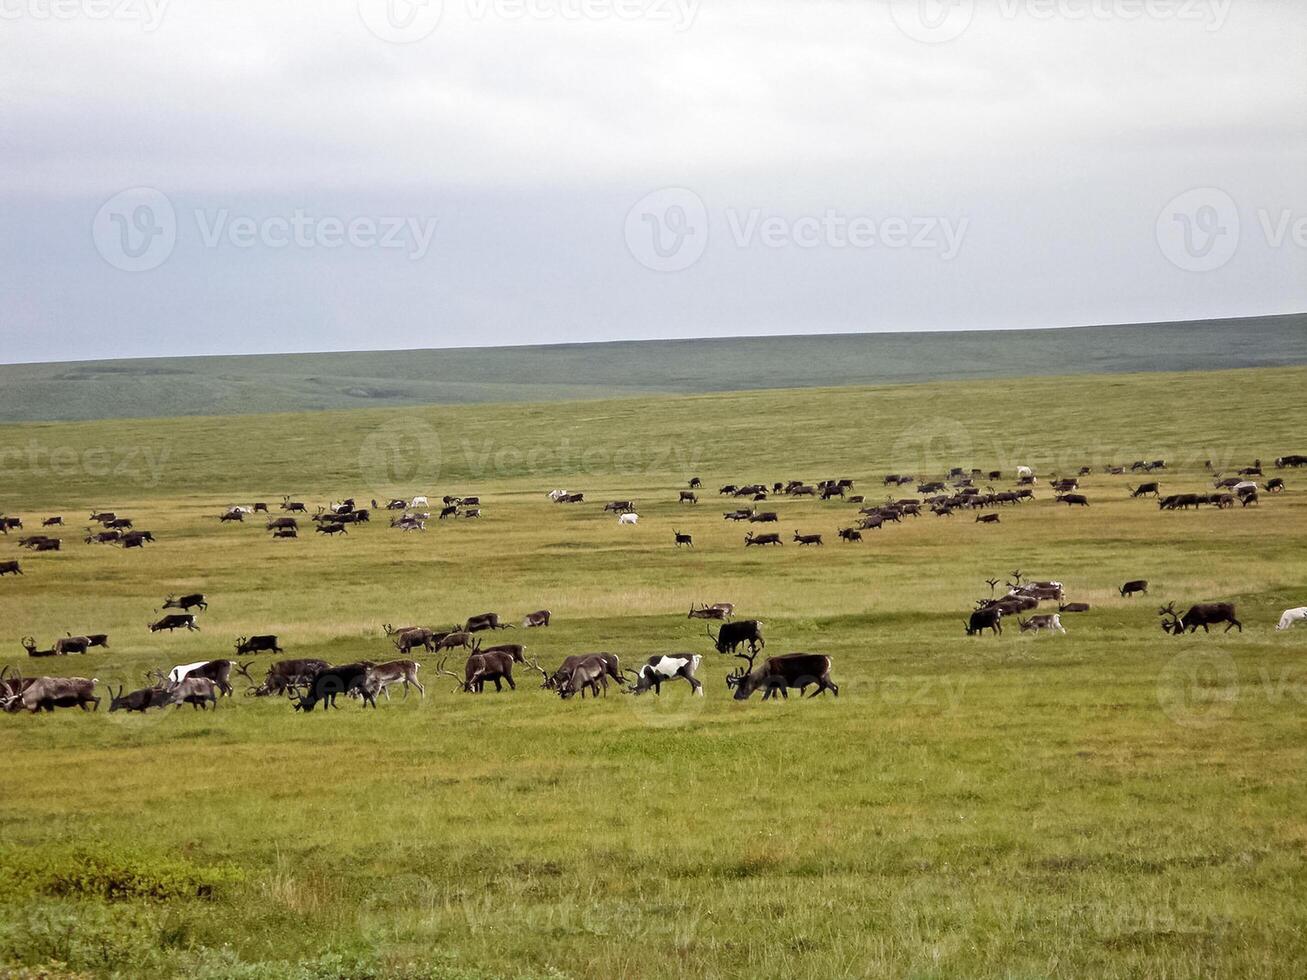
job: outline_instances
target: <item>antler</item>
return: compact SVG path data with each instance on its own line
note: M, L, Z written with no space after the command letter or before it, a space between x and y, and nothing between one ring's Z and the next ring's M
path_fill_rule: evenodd
M1159 616L1168 615L1176 615L1176 612L1174 608L1174 601L1170 601L1166 606L1159 608L1158 613Z
M461 690L465 687L465 682L464 678L448 670L445 665L448 658L448 655L442 657L436 665L436 669L438 674L446 675L455 679L457 683L456 690Z
M252 683L254 683L254 679L249 673L249 667L253 666L255 661L244 663L237 661L235 664L236 671L239 675L243 676Z

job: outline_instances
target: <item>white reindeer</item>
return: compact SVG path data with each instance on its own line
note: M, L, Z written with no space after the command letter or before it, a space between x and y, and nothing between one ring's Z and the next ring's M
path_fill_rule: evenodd
M639 515L634 513L627 513L619 516L618 521L619 525L637 525L639 520Z
M1276 628L1277 632L1291 628L1295 623L1307 620L1307 606L1303 606L1285 610L1282 615Z

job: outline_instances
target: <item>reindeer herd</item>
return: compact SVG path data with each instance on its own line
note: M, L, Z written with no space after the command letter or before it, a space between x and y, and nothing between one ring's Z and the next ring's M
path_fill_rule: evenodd
M489 611L447 628L384 625L383 631L400 658L333 664L317 659L276 659L258 679L251 673L256 661L239 659L286 652L274 633L237 636L233 658L193 662L147 672L146 685L127 692L125 683L109 689L109 711L141 712L171 706L208 710L233 693L233 677L247 681L246 696L284 698L300 713L337 708L340 694L372 707L396 685L425 697L418 656L433 655L435 674L452 679L456 690L476 694L517 688L514 670L538 673L541 687L564 699L606 696L611 685L630 695L660 694L663 685L684 681L694 695L703 696L700 652L655 654L633 669L609 652L569 655L551 672L520 643L484 644L486 635L517 628ZM834 535L842 544L862 543L866 533L930 514L945 519L960 511L975 512L975 523L998 524L1004 508L1018 508L1036 499L1037 477L1029 467L1018 466L1011 489L997 489L1003 471L953 468L940 479L888 473L884 502L870 503L849 478L722 485L717 494L748 502L723 514L724 520L752 525L780 524L780 512L758 505L778 498L809 499L859 507L854 520ZM765 641L759 620L735 620L733 603L691 605L686 617L718 624L706 628L712 651L744 661L726 676L726 686L739 701L761 690L766 701L790 692L839 695L826 654L794 653L763 657ZM308 504L284 495L276 515L266 502L230 506L217 517L221 524L244 524L247 517L263 514L263 530L277 540L297 538L304 518L325 538L346 537L351 527L372 523L374 513L390 513L389 527L405 532L424 532L432 515L427 495L360 506L351 498L319 506L310 517ZM1019 633L1068 633L1062 617L1091 612L1090 603L1069 601L1061 581L1028 580L1018 568L998 595L999 578L987 579L990 595L979 598L964 620L966 636L1003 635L1005 622L1016 621ZM1212 491L1165 494L1159 478L1124 487L1130 500L1151 499L1164 511L1252 506L1286 489L1283 477L1265 478L1260 459L1230 475L1212 470ZM0 707L6 711L51 711L56 707L98 708L97 679L23 676L7 667L0 671ZM1216 626L1243 632L1233 602L1196 603L1181 613L1173 600L1157 609L1163 631L1179 637ZM197 633L209 599L202 593L168 594L147 626L149 633ZM127 516L102 510L92 511L84 542L139 550L156 539ZM65 634L45 646L24 635L21 646L31 659L85 654L110 645L107 633ZM1076 475L1051 477L1052 501L1072 507L1091 507L1079 481L1092 470L1082 466ZM481 518L480 496L441 497L437 520ZM31 552L62 551L62 539L37 534L17 537L18 547ZM604 502L602 510L628 525L640 520L635 500ZM788 541L779 531L747 531L744 547L783 547ZM1166 472L1165 459L1106 468L1111 475ZM675 500L693 511L699 506L704 482L696 476ZM793 530L788 544L824 548L824 534ZM1123 598L1150 594L1147 579L1132 579L1115 588ZM1275 629L1284 630L1307 620L1307 606L1285 610ZM550 626L551 611L541 608L520 619L523 630ZM547 498L559 505L585 504L585 494L557 488ZM0 515L0 536L25 529L21 517ZM25 574L19 559L0 560L0 578ZM1276 469L1307 467L1307 455L1277 457ZM694 549L694 535L676 528L674 547ZM64 527L62 514L42 518L42 529ZM919 497L900 496L904 485L915 485ZM461 670L447 664L456 652L463 660ZM1056 610L1040 610L1043 603L1056 603Z

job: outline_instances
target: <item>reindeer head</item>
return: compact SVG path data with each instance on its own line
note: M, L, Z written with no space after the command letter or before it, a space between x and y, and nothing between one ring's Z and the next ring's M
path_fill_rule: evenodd
M26 636L21 639L21 644L29 653L33 653L36 649L36 644L33 636Z

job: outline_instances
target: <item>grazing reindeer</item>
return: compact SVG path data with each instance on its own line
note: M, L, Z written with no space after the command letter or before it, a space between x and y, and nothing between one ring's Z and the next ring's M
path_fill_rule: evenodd
M1136 498L1149 495L1160 498L1160 486L1158 482L1141 483L1137 488L1132 488L1127 485L1131 498Z
M1027 620L1017 617L1021 632L1028 632L1053 631L1065 634L1067 632L1061 623L1059 614L1042 614L1033 615Z
M627 682L621 671L619 657L607 652L567 656L554 674L545 676L542 682L542 688L558 690L565 681L570 677L576 666L588 660L595 660L601 662L606 677L616 682L619 687L624 687Z
M365 708L369 704L375 709L377 705L368 680L372 664L353 663L332 667L328 667L316 673L308 683L308 691L302 696L292 700L296 711L312 712L318 703L322 703L324 712L337 707L336 699L339 695L357 691L363 700Z
M696 504L699 502L696 494L691 490L684 490L679 492L679 503L685 503Z
M737 652L741 646L748 645L750 652L754 654L765 647L765 640L763 636L762 623L756 620L743 620L745 621L723 623L715 636L709 627L705 627L717 653L741 655Z
M831 677L831 660L830 656L804 653L793 653L767 658L759 669L753 670L753 657L746 658L749 667L740 669L727 677L727 686L734 689L734 700L747 700L756 690L763 689L763 700L774 699L778 692L783 699L788 699L788 689L797 688L802 697L808 686L817 685L810 698L818 696L828 690L837 698L840 690Z
M29 657L51 657L59 655L58 650L54 647L44 650L38 650L36 646L34 638L30 636L26 636L21 639L21 644L26 651Z
M601 688L606 698L608 683L608 665L600 656L580 657L573 663L556 672L555 677L561 676L556 685L558 695L565 700L579 694L583 700L588 689L593 698L598 698Z
M1090 604L1082 602L1074 602L1070 603L1059 603L1059 613L1084 613L1090 611Z
M185 614L167 614L158 621L152 624L147 624L149 631L153 633L165 630L172 632L179 628L184 628L190 631L199 631L193 614Z
M97 678L53 677L38 677L22 683L21 691L10 694L3 704L3 709L9 713L26 710L34 714L40 711L53 712L55 707L79 707L85 712L89 704L97 711L101 700L94 693L94 687L99 682Z
M436 652L435 635L433 631L427 628L419 627L409 627L399 630L395 630L387 623L384 628L399 652L407 654L416 648L421 647L428 652Z
M1235 606L1231 603L1210 603L1193 605L1182 617L1177 613L1172 602L1159 609L1159 616L1172 618L1163 620L1162 627L1165 631L1177 636L1190 632L1195 632L1200 625L1206 633L1210 633L1209 626L1226 623L1225 633L1236 627L1242 633L1242 625L1235 615Z
M162 708L171 702L171 695L165 688L157 685L136 690L124 695L125 685L120 685L116 695L111 687L108 688L111 701L108 711L112 712L122 710L129 712L137 711L144 713L150 708L158 707Z
M522 625L525 628L538 628L550 626L551 614L549 610L538 610L538 611L530 613L524 618Z
M1300 622L1307 621L1307 606L1286 609L1282 615L1276 628L1277 631L1281 631L1291 628L1295 623Z
M980 636L986 628L990 630L997 636L1002 634L1002 622L1003 610L997 606L992 606L974 610L964 624L967 636Z
M1122 597L1130 598L1137 594L1148 594L1148 580L1131 580L1122 585L1119 590Z
M701 663L702 657L696 654L687 653L683 654L656 655L649 658L639 672L627 671L635 677L630 693L638 695L652 689L656 696L661 695L661 684L680 678L684 679L691 685L693 695L703 696L703 684L694 676Z
M241 636L237 637L235 643L235 651L238 656L267 652L280 653L285 651L278 645L278 635L255 635L249 637Z

